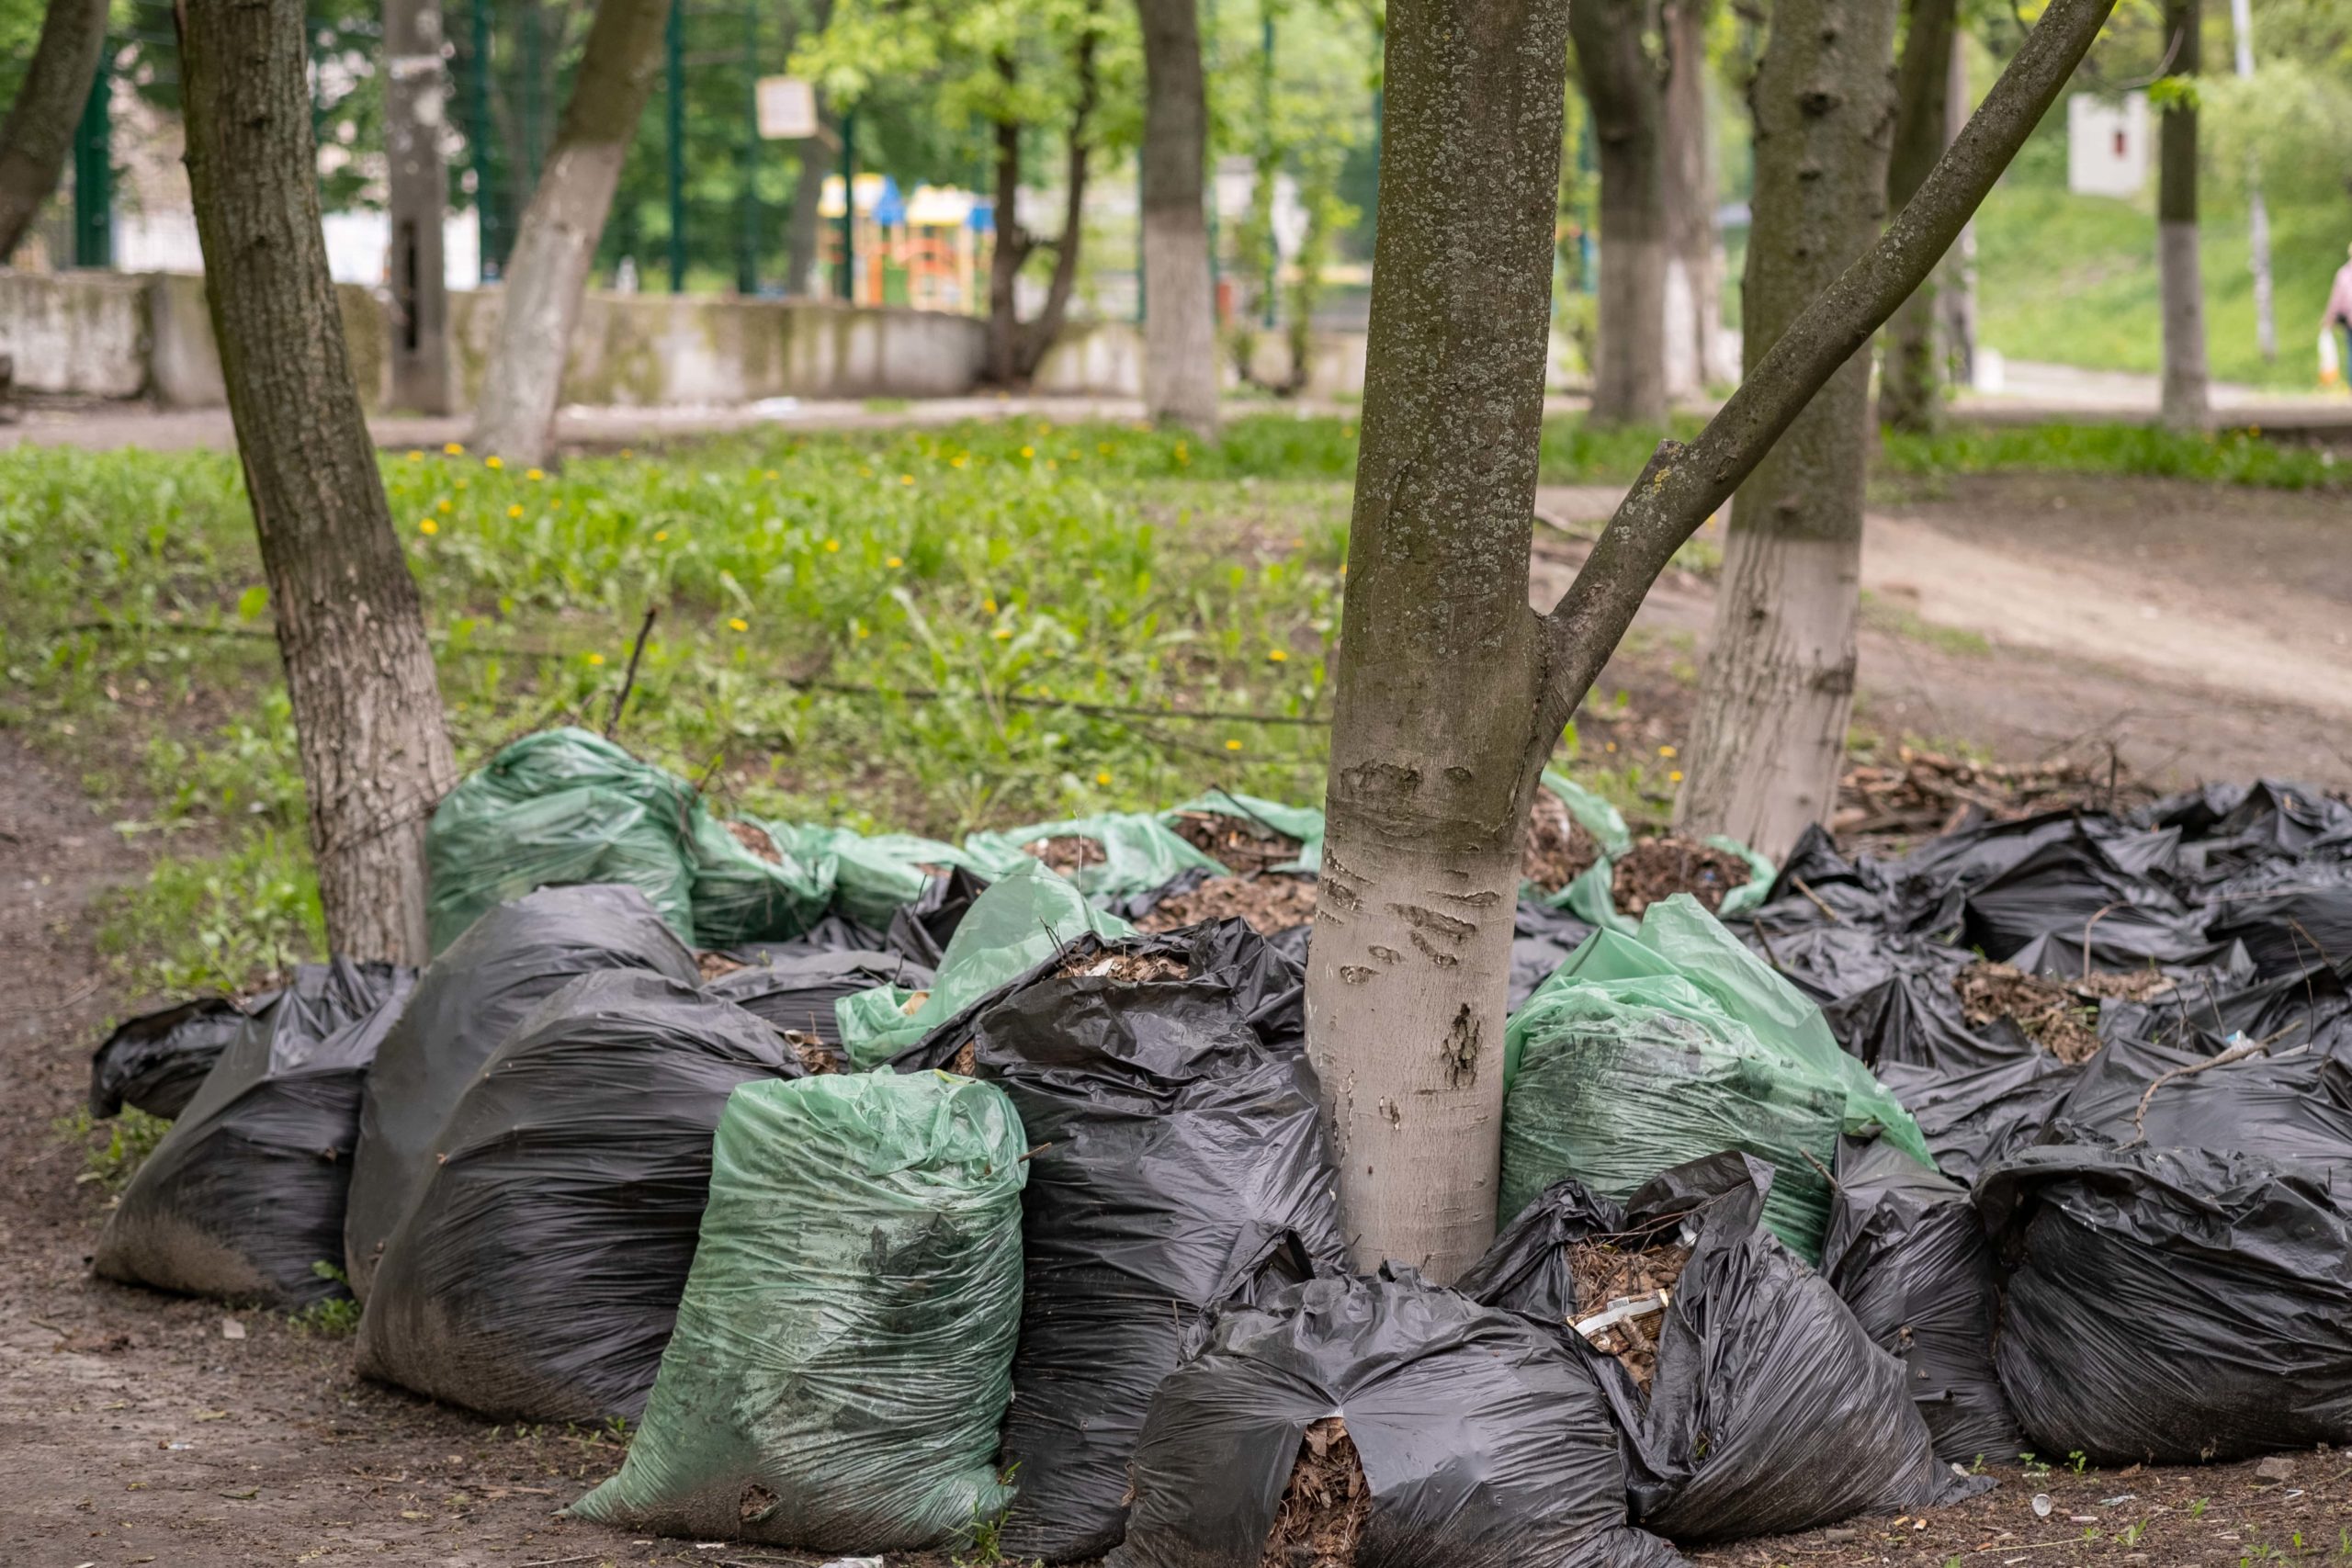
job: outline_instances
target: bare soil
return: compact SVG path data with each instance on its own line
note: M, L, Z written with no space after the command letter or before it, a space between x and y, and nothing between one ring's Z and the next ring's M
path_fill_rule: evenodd
M1271 873L1256 876L1213 877L1205 880L1194 890L1163 898L1136 922L1140 930L1154 932L1171 931L1207 920L1240 918L1260 933L1268 935L1310 922L1315 915L1317 883L1311 877Z
M1573 818L1558 796L1539 785L1531 807L1526 844L1522 853L1521 878L1548 894L1556 894L1590 868L1600 856L1601 847L1593 835Z
M1689 893L1711 912L1719 910L1725 897L1749 881L1754 872L1747 861L1737 854L1679 836L1666 835L1643 840L1614 863L1611 899L1621 913L1638 919L1650 905L1679 893Z
M1322 1417L1306 1429L1261 1557L1261 1568L1353 1568L1359 1539L1371 1509L1372 1493L1359 1456L1341 1417Z

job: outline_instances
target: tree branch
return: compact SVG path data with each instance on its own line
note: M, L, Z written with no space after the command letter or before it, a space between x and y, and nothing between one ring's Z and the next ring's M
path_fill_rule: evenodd
M1536 742L1548 750L1617 646L1653 582L1682 543L1731 496L1816 393L1928 276L2055 99L2097 37L2116 0L2055 0L1962 132L1876 244L1801 313L1693 442L1662 441L1619 507L1567 591L1543 622L1548 666Z

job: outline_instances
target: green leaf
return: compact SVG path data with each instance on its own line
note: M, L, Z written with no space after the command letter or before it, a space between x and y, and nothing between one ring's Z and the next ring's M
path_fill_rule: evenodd
M242 621L250 622L257 619L267 606L268 593L266 586L257 584L245 589L237 601L237 613Z

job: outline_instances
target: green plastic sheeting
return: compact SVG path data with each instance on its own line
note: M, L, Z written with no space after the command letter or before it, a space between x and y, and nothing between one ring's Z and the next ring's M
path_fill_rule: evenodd
M841 998L834 1008L844 1050L854 1066L865 1069L884 1062L992 992L1039 965L1068 942L1089 931L1110 941L1133 933L1127 921L1091 906L1074 884L1023 853L1019 862L975 900L945 948L927 998L910 1016L900 1010L910 993L885 986Z
M748 817L739 820L766 835L781 858L772 863L748 849L724 821L705 813L696 819L693 842L692 897L695 935L704 946L719 947L742 942L788 940L801 934L824 915L834 894L839 862L828 848L811 853L801 845L805 831Z
M933 873L924 867L976 869L968 857L953 844L912 834L888 833L868 836L840 829L808 826L796 829L802 853L831 855L837 863L837 903L851 918L876 930L887 929L896 910L920 897Z
M1301 842L1300 852L1293 861L1268 868L1277 873L1319 874L1326 818L1320 807L1287 806L1261 797L1218 789L1210 790L1159 814L1159 821L1171 828L1180 814L1204 814L1224 817L1264 828Z
M487 909L550 884L625 883L639 887L684 942L695 941L690 851L704 813L690 786L663 770L641 762L610 741L581 728L565 728L527 736L510 744L446 796L435 812L427 834L430 938L435 953L441 951Z
M1572 818L1594 837L1606 856L1620 856L1633 846L1633 836L1620 811L1607 800L1587 790L1567 776L1547 767L1541 775L1541 784L1559 798Z
M1933 1168L1917 1122L1860 1062L1841 1050L1816 1009L1685 894L1652 906L1633 937L1604 929L1583 944L1510 1020L1505 1033L1505 1103L1499 1218L1506 1224L1553 1181L1570 1176L1605 1195L1623 1199L1658 1172L1689 1160L1736 1149L1771 1162L1778 1172L1765 1212L1773 1231L1808 1260L1817 1260L1829 1211L1828 1178L1840 1134L1879 1127L1888 1142Z
M1010 1100L996 1087L935 1071L902 1077L885 1072L746 1084L731 1094L715 1137L709 1199L673 1337L622 1471L567 1510L572 1517L700 1540L733 1538L818 1551L892 1552L968 1543L975 1522L1000 1514L1011 1497L993 1468L1022 1310L1023 1133Z
M1189 868L1203 867L1222 875L1229 870L1174 834L1155 817L1148 814L1107 814L1030 825L1001 832L978 832L966 838L963 849L980 875L1000 879L1023 865L1040 863L1023 847L1051 838L1078 837L1091 840L1102 846L1106 859L1070 873L1070 879L1087 896L1119 897L1158 887Z

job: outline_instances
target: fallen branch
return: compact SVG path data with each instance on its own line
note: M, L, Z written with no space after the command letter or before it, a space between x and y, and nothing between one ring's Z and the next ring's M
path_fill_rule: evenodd
M615 737L626 703L633 689L642 654L658 613L658 607L649 604L632 648L623 683L616 694L603 733L608 740Z
M2174 1068L2159 1075L2150 1083L2137 1105L2134 1115L2135 1140L2144 1140L2144 1114L2157 1089L2169 1082L2264 1053L2267 1048L2268 1041L2247 1040L2203 1061Z

